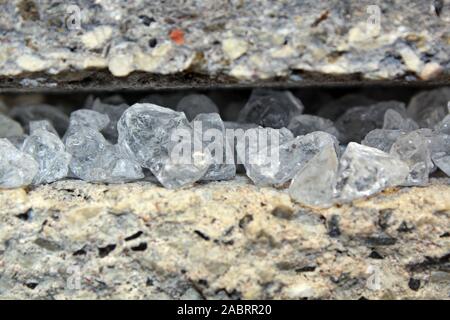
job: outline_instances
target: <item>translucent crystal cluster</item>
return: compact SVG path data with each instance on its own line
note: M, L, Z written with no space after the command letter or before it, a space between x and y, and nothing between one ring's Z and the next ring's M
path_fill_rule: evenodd
M423 186L429 184L429 176L436 173L450 175L450 140L449 87L417 93L410 101L407 108L402 101L377 101L360 94L348 95L333 101L330 94L315 102L313 114L305 114L302 102L292 92L263 89L255 89L246 103L241 104L240 114L226 113L225 118L232 121L223 121L216 104L205 94L154 94L134 100L143 102L129 106L123 97L116 95L100 99L89 97L84 108L74 111L69 116L60 108L44 104L3 108L0 114L0 188L11 188L50 183L68 177L98 183L120 183L141 180L147 183L159 182L165 188L179 188L192 185L199 181L216 181L232 179L237 173L245 173L255 185L285 187L293 200L307 206L327 207L374 195L386 188L400 186ZM227 103L235 110L235 101Z
M118 123L119 145L144 168L150 169L163 186L170 188L176 188L191 184L203 177L212 163L210 154L203 149L197 151L193 149L194 144L202 146L202 141L195 141L196 136L184 113L151 104L136 104L125 111ZM184 142L184 146L178 150L174 149Z
M126 154L119 145L113 145L104 138L100 131L104 129L108 123L108 117L93 110L82 109L72 113L69 127L64 137L64 140L67 150L72 156L70 167L71 172L77 177L86 181L93 182L120 183L142 179L144 176L140 165Z

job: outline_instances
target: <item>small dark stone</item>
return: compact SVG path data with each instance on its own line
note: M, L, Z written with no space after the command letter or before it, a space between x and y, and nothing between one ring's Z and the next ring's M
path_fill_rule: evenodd
M32 209L28 209L26 212L19 214L18 214L15 216L21 220L26 221L27 221L31 218L33 214L33 210Z
M147 278L146 282L146 286L153 286L153 282L154 283L152 279L148 278Z
M333 215L327 224L328 230L328 235L331 237L339 237L341 234L339 227L339 216L335 215Z
M397 229L398 232L407 233L412 231L413 229L414 231L414 227L408 224L407 222L403 221Z
M31 282L29 283L24 284L29 288L33 290L34 289L38 286L38 283Z
M272 215L278 218L283 219L289 220L293 218L293 210L290 208L286 206L277 206L271 211Z
M315 271L316 267L317 266L302 266L304 267L296 268L295 271L296 273L311 272Z
M381 236L377 237L368 237L367 236L366 241L369 245L376 246L387 246L396 244L397 240L397 239L390 237L384 236Z
M104 247L98 248L99 254L100 257L102 258L106 256L116 248L116 246L115 244L111 244Z
M252 220L253 222L253 216L251 215L245 215L244 217L240 219L239 223L239 227L242 229L244 229Z
M155 23L155 19L152 17L150 17L146 15L140 15L139 17L144 25L146 26L150 26L154 21Z
M148 46L152 48L156 47L157 43L158 43L157 39L153 38L151 39L150 39L148 43L150 45Z
M379 216L378 223L379 227L383 230L385 230L387 229L389 225L389 221L392 215L393 210L391 209L384 209L379 211Z
M422 282L418 279L410 278L408 284L409 288L414 291L418 291L420 287L421 283Z
M86 255L87 253L85 249L85 247L82 248L78 250L73 253L73 256L79 256Z
M210 237L198 230L194 230L194 233L198 235L198 236L204 240L209 241L210 239Z
M374 259L384 259L384 257L380 255L377 251L372 251L370 255L369 254L369 258Z
M145 251L147 248L147 243L143 242L144 243L141 243L138 245L131 248L131 250L136 251Z
M134 234L126 238L125 237L125 241L128 241L133 240L141 236L144 233L141 231L139 231Z
M437 16L440 16L441 13L444 5L444 1L442 0L434 0L434 3L433 4L435 12Z

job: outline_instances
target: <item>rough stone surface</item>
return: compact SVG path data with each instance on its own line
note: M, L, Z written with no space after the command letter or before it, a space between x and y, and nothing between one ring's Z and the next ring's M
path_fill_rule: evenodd
M450 284L449 262L450 246L448 234L450 230L450 187L447 179L432 179L430 186L423 188L390 189L369 199L323 210L305 208L293 202L285 191L269 188L258 188L243 177L232 181L201 184L187 190L169 190L147 182L141 182L122 185L97 185L71 180L30 189L0 190L0 261L1 269L0 298L63 299L288 299L448 299ZM409 287L411 279L419 282L419 286Z
M63 83L85 85L111 84L111 78L102 78L97 70L109 72L116 77L124 77L135 71L143 72L143 82L126 80L115 85L142 86L173 86L171 79L163 80L161 76L195 72L218 80L222 83L237 83L254 82L270 79L281 79L299 83L312 79L326 81L335 77L359 79L359 75L368 80L389 79L403 79L407 81L438 79L448 76L449 26L450 14L446 7L438 11L427 1L417 0L405 2L378 1L378 8L371 7L374 3L370 0L344 2L336 0L330 2L285 0L274 3L270 1L167 1L163 2L151 0L123 2L119 0L107 1L80 0L69 3L46 0L14 0L0 3L0 28L9 31L1 35L0 64L0 75L7 79L14 76L18 80L13 86L56 88ZM79 18L74 17L75 11L69 5L78 5ZM380 27L372 23L379 11ZM199 75L200 81L188 77L192 86L202 81ZM4 80L2 86L11 86L11 82ZM186 82L178 80L179 86Z

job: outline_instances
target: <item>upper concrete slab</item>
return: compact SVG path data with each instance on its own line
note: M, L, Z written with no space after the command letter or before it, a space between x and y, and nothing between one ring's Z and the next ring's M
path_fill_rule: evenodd
M0 87L4 90L26 88L107 88L111 83L119 88L168 88L182 86L239 85L257 85L263 83L316 84L355 81L448 81L450 73L450 2L443 0L388 1L358 0L301 1L295 0L232 0L228 1L206 0L129 0L82 0L57 2L49 0L0 0Z

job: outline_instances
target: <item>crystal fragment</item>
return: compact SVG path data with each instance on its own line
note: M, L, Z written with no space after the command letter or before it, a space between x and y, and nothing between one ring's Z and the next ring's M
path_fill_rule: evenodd
M399 130L394 130L376 129L369 132L362 141L361 144L371 147L376 148L382 151L389 153L392 146L398 138L406 134L406 132Z
M12 108L9 114L10 116L20 122L24 127L27 131L29 128L28 126L31 121L42 120L48 120L52 124L61 137L65 132L68 127L69 123L69 117L60 109L56 107L48 105L42 104L38 105L27 105L19 106Z
M299 170L314 156L327 145L331 145L337 148L338 143L335 137L325 132L314 132L306 135L297 137L287 142L281 144L276 140L280 141L280 134L270 136L271 144L267 146L268 135L259 135L257 143L249 143L247 147L249 156L245 158L244 164L248 176L256 185L281 185L292 179Z
M16 188L29 185L38 171L38 165L32 157L16 148L8 139L0 139L0 188Z
M227 180L233 178L236 173L236 167L233 156L234 154L231 143L227 138L224 124L218 113L212 113L204 114L204 113L196 116L191 124L196 132L202 137L198 139L203 140L203 148L207 148L211 155L213 163L212 163L203 177L202 180Z
M425 138L417 131L413 131L404 136L398 138L396 142L392 146L390 150L391 155L405 162L409 167L410 174L404 183L404 185L414 186L415 185L427 185L429 178L429 173L432 169L432 164L429 146Z
M450 177L450 135L438 133L432 137L430 146L430 150L433 163L448 176Z
M383 129L390 130L400 130L408 132L413 131L419 129L419 127L417 123L413 120L409 118L403 116L399 113L392 109L390 109L385 112L384 118Z
M327 103L322 107L319 110L317 114L318 116L329 119L334 121L342 114L347 110L354 107L361 107L373 105L377 102L363 95L359 94L348 94L343 96L338 99L333 100Z
M372 195L388 187L398 186L404 182L409 173L409 166L402 161L380 150L353 142L350 142L340 160L338 172L338 177L336 189L336 193L341 201L347 202L355 199Z
M409 102L407 110L409 115L423 128L432 128L442 120L449 112L448 107L448 103L450 100L450 87L445 87L427 91L423 91L415 95Z
M19 136L23 134L24 132L23 128L22 128L21 124L12 119L7 116L0 114L0 138L5 138L15 136Z
M108 125L101 131L107 139L113 143L117 142L118 138L117 124L122 114L130 107L126 104L107 104L103 102L99 99L96 99L93 103L91 107L93 110L108 116L109 120Z
M82 126L89 127L97 131L101 131L108 125L109 121L109 117L106 115L93 110L85 109L81 109L71 113L70 118L70 125L77 125Z
M24 142L28 136L29 135L24 134L22 135L16 136L12 136L7 138L17 149L21 150Z
M46 183L50 183L62 179L68 175L70 161L71 157L70 154L65 151L65 146L56 134L42 129L35 129L29 137L23 142L22 151L33 157L39 165L39 169L32 182L35 185Z
M290 122L288 128L295 136L305 135L309 133L317 131L321 131L326 132L338 138L339 134L338 130L334 126L333 121L318 116L302 114L303 115L298 115L293 118Z
M434 127L435 131L441 134L443 134L450 135L450 114L449 114L439 123Z
M403 115L406 115L404 104L396 101L383 101L367 107L355 107L348 110L341 116L340 116L335 124L336 127L340 133L341 142L345 143L352 142L359 142L366 136L368 132L383 126L385 112L390 109L393 109Z
M239 114L238 121L244 123L254 123L264 127L279 128L287 127L292 117L302 113L304 108L301 102L290 91L279 91L263 89L254 89L248 102Z
M305 205L317 207L328 207L332 205L334 201L334 189L336 185L338 165L338 159L335 148L332 144L327 144L310 160L306 164L295 176L290 184L289 191L290 196L295 200Z
M45 120L39 120L37 121L31 121L29 124L29 128L30 134L32 134L37 130L42 129L52 133L58 136L58 134L56 130L50 122L51 121Z
M71 125L65 137L66 150L72 155L72 159L70 163L71 172L77 177L83 180L91 182L122 183L142 179L144 175L140 166L137 162L129 158L118 145L112 145L105 139L101 133L91 127L70 124Z
M205 95L199 94L190 94L181 99L178 103L176 110L180 112L184 112L188 120L191 121L198 115L204 113L219 113L218 107L216 105L210 98Z
M119 143L126 152L139 162L142 167L150 169L163 186L170 188L176 188L191 184L203 177L211 163L211 157L207 151L191 149L194 144L202 146L202 142L193 139L193 131L184 113L174 111L170 109L150 104L136 104L125 111L118 123Z

